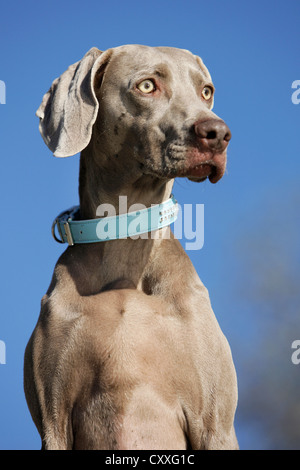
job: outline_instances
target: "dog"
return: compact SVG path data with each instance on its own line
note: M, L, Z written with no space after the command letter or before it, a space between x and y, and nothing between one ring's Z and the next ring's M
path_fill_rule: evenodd
M208 70L200 58L184 49L127 45L103 51L93 48L55 80L36 113L40 120L40 133L55 157L68 157L80 152L79 207L72 231L69 213L61 224L55 223L60 232L59 240L70 244L57 262L49 288L41 303L41 313L25 351L24 370L24 389L29 409L42 441L42 449L163 450L239 449L233 422L237 404L237 379L230 348L213 313L208 293L179 241L175 239L168 224L148 228L155 236L116 237L104 240L74 241L74 230L79 227L77 237L106 218L96 216L98 207L105 204L116 208L116 219L123 215L118 209L118 196L127 196L128 207L139 204L146 208L161 208L161 219L165 220L164 211L174 213L174 205L170 197L175 176L201 183L207 178L214 184L223 176L226 166L226 152L231 133L225 122L212 112L214 89Z

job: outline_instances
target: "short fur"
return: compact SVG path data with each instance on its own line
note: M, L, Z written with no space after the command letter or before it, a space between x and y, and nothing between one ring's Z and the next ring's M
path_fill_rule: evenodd
M233 423L237 400L236 375L229 346L212 311L208 293L184 250L167 227L155 238L126 239L68 247L57 262L49 289L42 300L41 313L25 352L24 381L26 398L34 421L41 436L43 449L238 449ZM81 151L79 191L82 219L96 217L96 208L103 203L111 203L118 209L118 195L128 195L128 206L137 202L149 206L168 199L175 177L186 177L199 182L208 177L214 183L222 177L226 164L226 148L231 135L226 125L211 111L213 98L206 101L200 91L208 84L212 89L211 78L201 59L184 50L130 45L102 52L94 48L53 82L38 111L42 136L55 156L66 157ZM156 89L148 96L138 88L143 79L152 79Z

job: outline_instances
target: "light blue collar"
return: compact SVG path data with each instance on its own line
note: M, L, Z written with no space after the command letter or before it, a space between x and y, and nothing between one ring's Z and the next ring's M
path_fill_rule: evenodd
M67 243L71 246L75 244L90 243L135 237L137 235L155 231L171 224L176 220L178 211L177 202L172 194L169 200L157 205L153 205L149 208L123 214L113 217L109 217L84 220L78 219L80 206L75 206L59 215L54 221L52 225L52 234L55 240L60 243ZM55 233L56 226L60 236L60 240Z

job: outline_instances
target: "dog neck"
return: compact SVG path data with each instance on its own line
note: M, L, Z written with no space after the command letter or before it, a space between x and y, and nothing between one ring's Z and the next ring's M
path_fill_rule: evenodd
M78 245L70 248L79 254L80 262L84 264L84 270L89 275L86 283L81 275L78 284L78 289L85 296L107 288L118 288L131 287L143 289L143 282L149 261L164 238L171 238L170 226L158 231L155 238L149 233L135 239L130 238L89 244ZM114 208L116 215L124 212L119 203L119 196L127 196L127 208L134 204L142 204L146 207L166 201L170 196L174 180L163 180L139 173L135 175L121 174L112 174L109 168L100 168L95 161L93 154L88 150L81 153L79 185L80 207L80 219L93 219L97 217L97 208L103 204L111 204Z
M97 209L103 204L110 204L114 209L116 215L127 212L128 208L135 204L140 204L145 207L149 207L153 204L159 204L170 198L174 180L161 179L151 175L143 174L139 168L133 164L130 172L125 172L123 167L119 168L115 164L112 168L100 166L89 147L81 153L80 166L79 187L80 211L82 219L92 219L97 217ZM120 196L126 197L126 205L120 205Z

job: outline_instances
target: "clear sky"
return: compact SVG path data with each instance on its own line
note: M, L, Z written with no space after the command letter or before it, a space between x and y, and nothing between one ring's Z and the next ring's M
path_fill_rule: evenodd
M125 1L65 0L21 1L11 0L0 5L0 79L7 86L0 88L0 144L1 162L0 181L1 203L0 339L6 346L5 364L0 364L0 449L39 449L40 441L28 411L23 392L22 375L24 349L38 318L41 298L47 290L55 263L63 248L51 239L50 229L53 218L62 210L78 203L78 156L59 160L53 157L40 136L35 112L52 81L94 45L102 50L124 44L166 45L188 49L201 56L211 73L216 89L214 112L221 116L231 128L233 138L228 149L228 172L216 186L206 182L198 184L183 180L175 182L174 193L180 203L203 203L205 208L205 242L201 251L188 251L201 278L209 290L216 315L231 344L242 390L245 373L241 359L245 354L245 346L254 327L250 313L241 314L234 286L248 268L243 262L238 268L232 259L235 243L249 228L254 232L274 201L279 203L284 215L289 209L290 196L299 190L300 159L299 150L300 105L292 103L292 83L300 78L300 2L296 1L180 0ZM260 447L259 437L244 417L237 415L237 432L242 448ZM276 237L288 246L298 244L299 236L291 240L289 235L294 226L279 224ZM293 339L300 339L300 324ZM300 374L295 365L292 374ZM300 217L298 208L294 218ZM242 251L249 249L242 244ZM252 354L248 344L247 353Z

